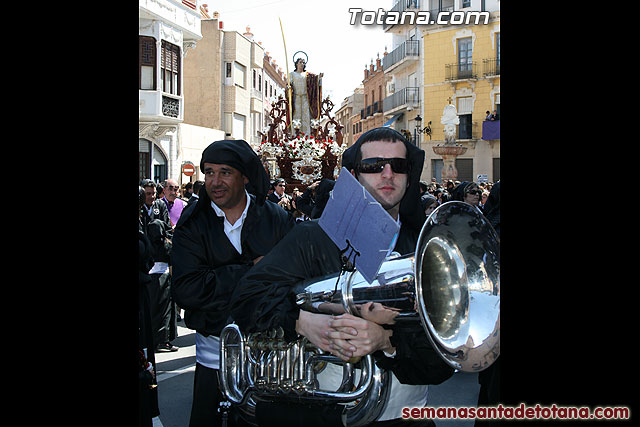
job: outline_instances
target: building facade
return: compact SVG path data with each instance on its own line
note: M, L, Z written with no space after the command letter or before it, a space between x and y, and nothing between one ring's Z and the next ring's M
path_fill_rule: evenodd
M416 132L416 119L421 113L421 108L423 100L422 94L423 64L424 55L421 49L421 26L400 23L392 26L384 26L384 30L392 35L392 50L384 55L383 66L386 78L387 95L383 102L385 120L393 128L406 134L409 139L415 144L420 144L420 134ZM399 12L419 10L419 1L400 0L391 9Z
M222 38L223 34L220 21L215 19L201 19L202 38L195 47L184 60L184 85L185 101L184 122L194 126L215 129L222 129Z
M500 139L489 139L483 138L483 125L487 111L500 110L500 2L496 0L473 0L468 2L456 1L453 10L468 11L489 11L489 19L487 24L437 26L437 28L428 28L423 33L423 46L425 54L424 69L424 96L423 123L432 122L432 140L422 140L422 147L431 156L433 151L432 147L443 140L444 127L440 122L444 107L450 102L456 107L460 123L457 130L457 142L466 147L467 151L456 159L456 167L458 171L458 180L475 181L483 179L493 182L500 180ZM425 167L425 176L439 179L443 162L435 153Z
M397 130L407 129L414 137L414 141L427 153L422 179L440 181L443 159L433 151L433 146L444 143L443 126L440 122L444 107L450 103L456 106L460 122L457 131L457 142L466 147L466 152L457 158L458 180L476 181L482 179L494 182L500 179L500 153L499 122L497 135L492 131L492 139L483 138L483 124L487 111L500 110L500 0L401 0L394 4L394 10L421 10L430 11L432 18L440 12L488 12L488 22L453 24L412 25L408 23L384 26L384 30L393 34L393 50L385 58L385 69L390 95L384 100L386 120L396 119L393 125ZM421 132L431 122L431 138ZM416 120L419 113L421 120Z
M262 130L267 127L273 122L270 115L272 104L280 96L285 97L286 77L281 67L276 64L276 60L269 55L269 52L265 52L263 60L263 105L263 119Z
M356 129L356 125L353 120L355 118L360 118L360 112L364 107L364 87L360 86L350 95L344 99L339 109L335 113L336 120L343 126L342 132L343 134L343 141L349 147L355 142L354 135ZM357 115L353 113L357 111Z
M359 112L359 119L357 115L352 116L354 134L353 135L353 141L357 140L361 134L373 128L380 127L384 124L384 118L383 111L386 92L385 77L382 64L382 60L378 57L374 65L373 60L364 71L364 78L362 82L363 90L363 107Z
M259 132L262 128L263 106L262 81L263 77L263 64L264 50L261 45L253 40L253 35L248 27L243 35L236 31L223 31L223 99L222 104L223 118L222 127L227 138L241 139L256 147L261 139Z
M180 171L178 128L184 118L183 60L187 51L193 48L202 37L201 30L201 16L197 1L152 0L139 0L139 179L150 178L158 182L178 175Z

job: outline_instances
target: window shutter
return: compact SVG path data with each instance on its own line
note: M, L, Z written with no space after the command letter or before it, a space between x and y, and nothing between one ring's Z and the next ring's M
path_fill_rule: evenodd
M458 172L458 180L462 182L463 181L468 181L472 182L475 181L473 173L473 159L456 159L455 162L456 168Z
M471 97L459 97L461 98L457 98L458 102L458 106L457 110L459 115L470 114L472 114L473 110L473 98Z

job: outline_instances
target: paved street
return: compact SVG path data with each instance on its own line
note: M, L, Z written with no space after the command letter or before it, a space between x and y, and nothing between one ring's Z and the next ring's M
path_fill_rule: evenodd
M188 427L192 396L192 392L195 364L195 331L189 329L184 326L184 322L178 322L178 338L172 342L180 348L178 352L155 353L156 358L158 377L158 389L160 416L154 419L154 427ZM429 387L429 406L437 407L444 406L472 406L476 404L479 387L476 374L458 373L440 385ZM475 421L436 420L436 426L441 427L472 427Z

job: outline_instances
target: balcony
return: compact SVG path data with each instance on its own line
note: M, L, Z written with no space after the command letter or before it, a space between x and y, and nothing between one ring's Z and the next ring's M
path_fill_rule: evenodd
M391 114L404 108L412 107L413 108L419 108L420 104L420 95L418 87L407 87L397 91L383 100L384 112L386 115Z
M379 114L383 113L383 101L376 101L372 106L372 111L373 115Z
M161 91L143 90L139 90L139 119L145 121L158 121L167 124L175 124L183 121L183 101L182 97L169 94Z
M388 12L398 12L401 14L403 11L411 9L420 9L420 0L399 0ZM386 31L392 27L398 24L389 24L383 23L383 30Z
M483 77L492 76L500 76L500 61L497 57L492 59L483 59Z
M446 64L445 67L445 81L452 81L472 79L478 79L477 66L477 62L472 62L463 64L462 63Z
M400 45L390 53L383 57L383 70L385 73L389 72L393 69L399 67L405 60L418 59L420 54L419 49L420 45L418 40L407 40Z
M375 115L383 112L382 105L383 107L383 101L377 101L370 105L365 108L366 109L361 110L361 119L363 119L371 117Z
M482 140L500 140L500 120L491 121L489 120L484 120L482 128Z

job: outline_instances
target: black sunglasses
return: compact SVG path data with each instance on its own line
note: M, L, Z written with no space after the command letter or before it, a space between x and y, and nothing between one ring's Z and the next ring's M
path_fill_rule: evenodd
M383 171L386 164L390 165L393 172L400 174L409 174L409 161L405 158L384 158L376 157L372 158L362 159L358 167L358 172L363 173L380 173Z

